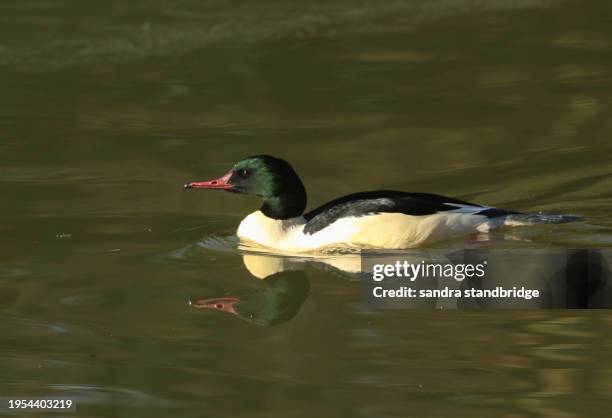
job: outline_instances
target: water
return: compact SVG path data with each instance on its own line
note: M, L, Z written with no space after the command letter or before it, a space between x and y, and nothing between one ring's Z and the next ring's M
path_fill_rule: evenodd
M384 417L403 416L605 417L610 401L612 363L609 313L572 311L509 312L361 311L358 284L337 265L351 265L350 254L331 263L287 260L289 280L259 280L250 274L278 268L278 259L246 258L231 237L240 219L258 206L256 199L211 191L181 192L185 181L206 180L225 173L232 163L250 154L269 153L289 159L308 187L310 208L348 192L380 188L434 192L524 212L546 211L582 215L587 222L498 231L479 244L491 247L611 247L612 55L612 11L608 1L492 1L288 2L142 1L4 1L0 5L0 296L0 396L68 395L77 401L78 416ZM200 300L238 295L251 301L243 316L188 306ZM465 245L464 239L435 245L439 248Z

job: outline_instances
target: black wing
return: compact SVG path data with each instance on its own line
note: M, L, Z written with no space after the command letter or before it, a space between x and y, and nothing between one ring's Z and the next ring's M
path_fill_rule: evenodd
M413 193L384 190L350 194L331 201L324 205L305 214L304 216L307 222L304 228L304 233L311 234L318 232L339 219L346 217L357 217L380 213L400 213L418 216L434 214L440 212L458 209L457 205L466 205L476 208L475 214L480 214L490 217L502 216L507 214L514 213L506 210L486 207L457 199L426 193ZM483 208L480 213L477 208Z

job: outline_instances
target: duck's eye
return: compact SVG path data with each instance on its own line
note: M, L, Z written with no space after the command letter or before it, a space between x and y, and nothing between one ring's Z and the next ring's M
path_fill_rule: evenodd
M241 169L238 171L238 175L244 178L248 177L250 174L249 170L245 169Z

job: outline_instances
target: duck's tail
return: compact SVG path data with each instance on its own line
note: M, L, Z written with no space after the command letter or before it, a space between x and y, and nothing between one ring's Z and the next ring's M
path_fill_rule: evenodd
M539 212L535 213L516 213L505 216L504 226L518 226L540 224L557 224L573 222L584 221L584 217L577 215L569 215L554 213Z

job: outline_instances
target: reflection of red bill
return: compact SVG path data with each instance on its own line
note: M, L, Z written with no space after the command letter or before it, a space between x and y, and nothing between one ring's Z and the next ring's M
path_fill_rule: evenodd
M235 310L234 305L241 300L236 297L224 297L222 298L201 299L196 301L192 304L195 308L202 309L212 309L221 311L233 314L238 316L238 312Z

